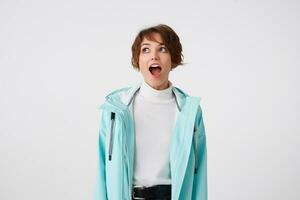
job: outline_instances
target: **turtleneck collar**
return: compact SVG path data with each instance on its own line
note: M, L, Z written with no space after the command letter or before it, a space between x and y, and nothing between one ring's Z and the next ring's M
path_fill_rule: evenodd
M153 88L144 81L143 81L140 88L140 95L144 97L144 98L153 102L169 102L169 101L174 99L173 95L172 90L173 85L171 81L169 81L169 87L165 89L161 90L158 90Z

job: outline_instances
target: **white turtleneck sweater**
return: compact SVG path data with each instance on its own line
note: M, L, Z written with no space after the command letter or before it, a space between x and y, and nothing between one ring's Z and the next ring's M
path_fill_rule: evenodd
M169 80L169 88L162 90L157 90L148 85L146 82L143 82L139 91L134 101L134 116L136 140L136 153L135 162L134 179L133 184L140 186L150 186L160 184L171 184L171 179L169 157L169 149L171 137L175 124L178 113L176 102L172 89L172 84Z

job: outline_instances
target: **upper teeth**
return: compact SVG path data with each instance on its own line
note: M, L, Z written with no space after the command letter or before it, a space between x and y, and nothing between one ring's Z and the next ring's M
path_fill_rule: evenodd
M160 65L156 64L152 64L151 67L160 67Z

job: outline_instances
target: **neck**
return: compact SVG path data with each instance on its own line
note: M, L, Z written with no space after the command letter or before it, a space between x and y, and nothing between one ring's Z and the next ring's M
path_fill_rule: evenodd
M168 87L164 89L158 90L152 87L144 81L141 86L140 91L141 96L142 96L150 100L159 101L167 101L172 99L173 98L172 89L172 83L170 82L168 82Z
M170 82L168 79L167 81L160 85L155 85L148 83L146 83L154 89L158 90L162 90L166 89L170 86Z

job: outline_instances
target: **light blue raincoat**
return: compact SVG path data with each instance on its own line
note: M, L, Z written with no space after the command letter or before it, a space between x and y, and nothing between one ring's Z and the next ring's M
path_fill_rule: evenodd
M114 91L107 95L105 103L100 106L101 113L99 130L98 163L95 192L95 200L131 200L134 169L135 147L135 136L133 112L133 101L138 90L140 89L141 83L135 85L137 86L122 88ZM170 165L172 188L172 200L207 200L207 162L206 139L205 131L199 97L193 97L188 95L177 87L172 88L179 111L175 127L172 132L170 148Z

